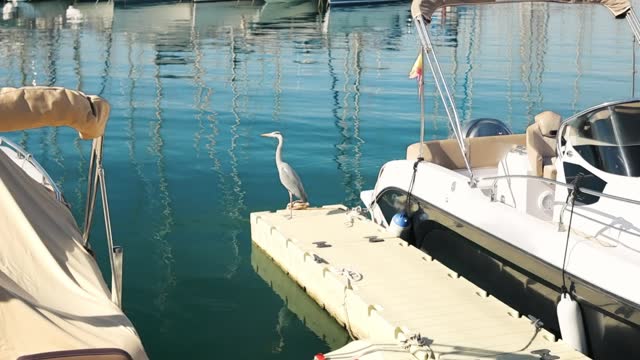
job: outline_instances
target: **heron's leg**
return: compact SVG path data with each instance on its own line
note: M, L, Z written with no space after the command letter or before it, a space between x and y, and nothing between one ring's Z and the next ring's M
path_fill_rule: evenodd
M290 219L292 219L293 202L293 199L292 194L293 193L289 192L289 196L290 200L289 204L290 212Z

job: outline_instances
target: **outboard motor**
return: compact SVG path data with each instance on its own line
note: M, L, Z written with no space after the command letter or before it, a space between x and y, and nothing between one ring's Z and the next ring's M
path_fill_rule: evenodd
M462 131L462 135L467 138L503 135L511 135L512 132L508 126L501 121L497 119L489 118L479 118L468 121L463 124Z

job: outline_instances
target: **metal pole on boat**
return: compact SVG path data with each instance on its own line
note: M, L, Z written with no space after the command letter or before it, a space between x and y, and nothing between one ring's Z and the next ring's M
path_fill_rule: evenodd
M89 168L87 179L88 180L84 221L83 236L84 246L87 247L88 245L94 210L98 183L98 174L96 170L100 163L102 158L102 143L103 137L100 137L93 140L92 145Z
M425 22L427 21L421 16L416 16L414 20L417 31L421 41L423 50L426 57L433 76L436 87L442 101L455 137L461 152L467 169L471 178L474 183L474 176L469 162L467 150L465 145L461 127L454 100L448 87L433 48Z
M636 69L636 38L634 34L632 44L632 85L631 98L635 97L635 89Z
M424 92L424 76L420 76L419 93L419 98L421 110L420 136L419 159L423 159L424 131L425 133L425 115ZM424 50L421 46L422 61L424 64Z
M632 31L634 36L634 40L640 42L640 22L635 14L635 13L632 7L627 13L625 17L627 20Z
M121 295L122 273L122 248L114 246L111 226L109 209L104 171L104 170L99 162L96 171L97 171L102 201L103 210L106 234L112 278L111 289L111 300L119 307L121 307Z

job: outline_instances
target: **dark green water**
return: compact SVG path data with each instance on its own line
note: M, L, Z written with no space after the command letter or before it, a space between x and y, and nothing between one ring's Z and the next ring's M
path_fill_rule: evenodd
M312 204L344 203L357 206L360 191L373 187L378 169L387 160L403 157L405 146L418 139L419 115L415 82L406 78L417 53L416 38L408 24L408 3L340 10L319 14L315 3L279 6L247 3L169 4L127 8L104 4L79 4L84 19L70 22L65 16L66 2L26 4L10 18L0 22L0 79L2 86L60 85L104 96L113 106L105 144L105 159L115 241L125 247L124 305L152 359L310 359L313 355L342 345L348 335L251 247L248 218L250 212L283 207L289 199L279 183L273 159L275 142L257 135L278 129L285 134L285 157L301 175ZM462 118L497 117L521 132L536 113L549 108L566 116L596 103L631 96L631 35L624 22L614 22L603 7L530 4L476 8L464 7L436 17L432 30L446 76L450 79ZM89 146L68 129L42 129L8 135L31 151L62 187L77 219L82 216ZM427 82L427 138L446 138L449 129L431 82ZM98 218L92 241L100 255L105 246Z

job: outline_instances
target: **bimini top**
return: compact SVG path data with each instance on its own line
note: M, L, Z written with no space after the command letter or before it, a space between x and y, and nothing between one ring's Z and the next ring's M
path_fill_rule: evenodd
M412 17L415 18L422 15L429 22L434 11L443 6L452 6L470 4L489 4L508 3L531 2L550 2L572 4L601 4L605 6L617 17L626 13L631 7L630 0L507 0L503 1L499 0L413 0L411 8Z
M92 139L103 135L110 111L110 107L107 101L97 96L88 96L81 92L58 87L24 87L20 88L0 88L0 132L7 131L16 131L47 126L68 126L77 130L82 139Z

